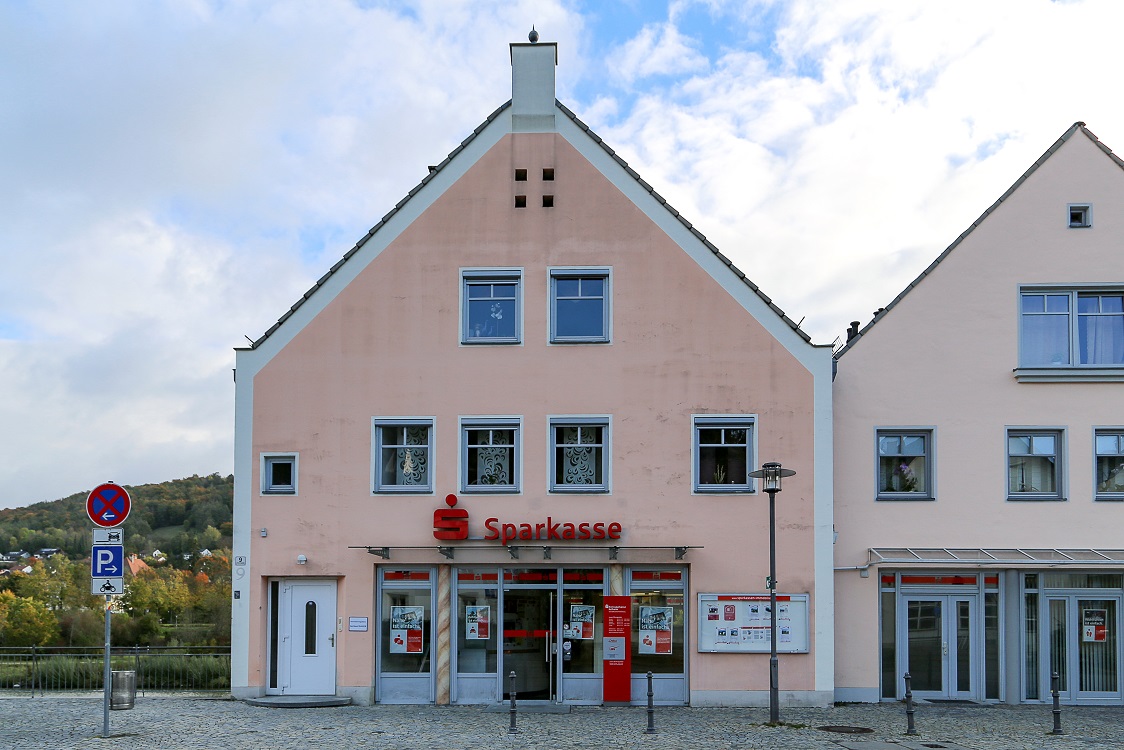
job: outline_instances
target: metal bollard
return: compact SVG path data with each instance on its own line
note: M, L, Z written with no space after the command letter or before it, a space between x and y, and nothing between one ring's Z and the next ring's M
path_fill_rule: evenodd
M515 685L516 673L513 669L509 674L510 684L510 688L509 692L510 696L510 720L508 734L518 733L516 725L517 719L516 694Z
M647 725L646 734L652 734L656 733L654 722L654 708L653 673L650 671L647 672Z
M1060 735L1064 733L1061 726L1060 690L1059 692L1060 678L1059 672L1052 672L1053 724L1052 735Z
M914 736L919 734L915 727L913 697L911 687L911 675L907 671L903 676L905 683L905 693L907 724L906 735Z

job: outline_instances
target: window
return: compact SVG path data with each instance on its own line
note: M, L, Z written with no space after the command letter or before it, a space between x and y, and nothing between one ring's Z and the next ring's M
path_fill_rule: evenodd
M293 454L263 454L261 470L262 494L297 494L297 456Z
M878 458L877 498L881 500L910 499L932 499L931 460L932 432L927 430L878 430L876 439Z
M1124 500L1124 430L1098 430L1095 434L1096 466L1096 498L1100 500Z
M519 491L519 422L515 420L475 420L462 422L462 474L461 487L464 492L510 493Z
M572 343L605 342L609 340L609 307L610 275L608 269L552 269L550 273L551 295L551 342L556 343Z
M1009 430L1007 434L1008 454L1008 499L1035 499L1058 500L1063 499L1061 495L1061 461L1062 433L1058 431L1045 431Z
M747 416L708 417L698 416L694 418L694 489L698 492L748 492L754 489L748 475L754 464L754 418Z
M551 440L551 473L550 492L608 492L609 487L608 454L609 423L607 418L601 417L585 418L559 418L550 420Z
M372 490L377 493L426 493L432 491L431 452L433 421L429 420L391 420L375 419L374 424L375 464Z
M521 273L518 269L497 271L462 271L462 342L471 344L478 343L519 343L521 331L520 311L521 305Z
M1071 228L1086 228L1091 227L1091 206L1087 204L1071 204L1067 206L1068 214L1068 226Z
M1024 289L1021 294L1020 367L1084 367L1124 367L1124 290L1038 290Z

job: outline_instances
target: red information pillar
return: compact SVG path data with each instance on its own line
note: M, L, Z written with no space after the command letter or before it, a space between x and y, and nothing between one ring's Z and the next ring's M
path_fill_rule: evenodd
M631 598L627 596L606 596L603 601L604 610L603 667L603 700L604 704L619 703L628 704L631 700Z

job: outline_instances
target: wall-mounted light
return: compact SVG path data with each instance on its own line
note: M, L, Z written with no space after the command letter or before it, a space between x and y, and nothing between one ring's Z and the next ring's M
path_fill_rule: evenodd
M263 539L264 538L268 536L268 532L267 528L262 527L260 530L260 535Z
M297 555L297 564L302 565L307 564L307 557L303 554Z

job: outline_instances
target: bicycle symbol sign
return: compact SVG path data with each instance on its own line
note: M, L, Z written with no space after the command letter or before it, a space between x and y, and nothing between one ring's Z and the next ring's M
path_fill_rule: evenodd
M95 525L106 528L117 526L124 522L131 510L131 498L125 489L113 483L107 483L99 486L90 493L87 499L86 507L88 515Z

